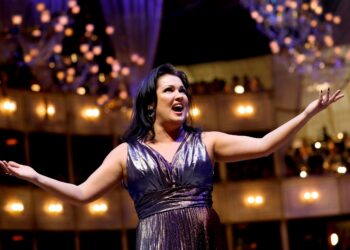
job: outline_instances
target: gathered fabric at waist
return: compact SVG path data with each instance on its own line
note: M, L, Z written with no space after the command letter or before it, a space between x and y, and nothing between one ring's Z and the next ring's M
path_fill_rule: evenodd
M199 207L203 206L210 207L212 206L211 187L198 187L178 186L158 191L147 193L145 194L137 200L134 200L136 210L139 218L142 219L152 215L158 213L175 209L185 208L190 207Z

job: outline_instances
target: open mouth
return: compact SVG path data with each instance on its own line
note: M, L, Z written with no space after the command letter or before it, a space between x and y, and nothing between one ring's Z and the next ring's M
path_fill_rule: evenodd
M185 109L184 108L183 104L176 104L172 106L172 110L176 112L181 112Z

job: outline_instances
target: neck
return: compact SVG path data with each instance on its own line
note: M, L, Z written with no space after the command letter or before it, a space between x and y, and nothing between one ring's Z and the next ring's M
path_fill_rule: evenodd
M185 132L182 126L175 128L171 129L167 129L164 127L157 124L154 124L154 128L155 136L153 142L165 142L182 141L183 138L185 134Z

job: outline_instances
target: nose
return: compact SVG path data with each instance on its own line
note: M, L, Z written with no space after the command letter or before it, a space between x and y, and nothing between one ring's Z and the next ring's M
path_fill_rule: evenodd
M180 100L182 100L184 97L185 93L182 91L177 90L175 93L175 99Z

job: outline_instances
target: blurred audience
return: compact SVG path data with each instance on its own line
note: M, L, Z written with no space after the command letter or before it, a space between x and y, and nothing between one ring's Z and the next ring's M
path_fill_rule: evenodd
M233 75L231 82L225 82L225 80L219 78L215 78L210 82L203 81L197 82L192 83L191 85L193 93L198 95L205 94L220 93L235 94L233 93L239 94L243 93L248 92L259 92L265 90L261 81L259 77L255 75L253 76L244 75L240 78L238 75ZM237 92L237 87L241 90ZM243 88L243 92L242 91Z
M322 127L322 139L318 141L309 142L305 139L300 140L288 149L286 155L284 156L284 160L286 168L286 176L299 176L301 172L305 172L309 175L334 174L339 175L347 173L350 167L350 140L347 132L339 133L335 136L330 136L326 127Z

